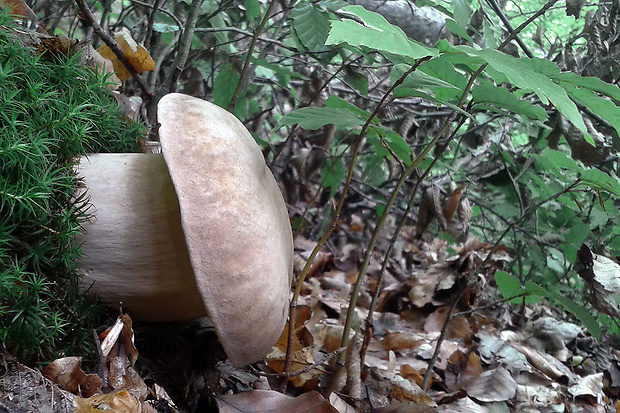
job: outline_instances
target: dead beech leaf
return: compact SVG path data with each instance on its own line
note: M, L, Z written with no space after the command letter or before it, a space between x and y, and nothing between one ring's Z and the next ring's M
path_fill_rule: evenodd
M405 378L421 387L423 382L424 373L415 369L408 364L404 364L400 366L400 375Z
M62 388L74 394L81 395L85 397L89 397L99 393L102 386L102 380L95 374L86 374L81 368L81 357L64 357L53 361L43 369L42 374L57 384Z
M463 316L458 316L451 320L446 337L450 339L461 339L466 344L471 342L472 331L468 320ZM424 331L428 333L441 331L446 321L448 309L448 307L441 307L427 317L424 326Z
M122 390L117 392L86 398L82 398L78 397L74 398L74 413L91 413L104 412L127 413L141 413L140 403L130 393L125 390Z
M121 82L116 75L114 71L113 63L108 59L103 58L99 52L89 43L86 43L81 49L80 60L85 66L89 67L94 71L100 75L108 75L105 87L109 90L116 90L121 86ZM121 110L125 110L122 106L119 101L119 106L121 106Z
M131 64L138 73L146 71L151 71L155 69L155 63L146 49L135 41L127 28L123 28L115 34L115 40ZM131 74L118 59L114 53L107 45L103 44L97 50L103 57L110 60L113 64L117 77L121 80L125 80L130 78Z
M388 331L385 336L385 337L381 342L381 346L386 350L393 350L395 351L405 349L416 349L428 341L426 336L419 333L406 331L396 331L392 332Z
M456 350L450 357L448 361L448 367L445 372L446 380L445 378L446 384L451 390L458 390L462 384L479 376L483 372L480 359L474 352L466 353L460 350Z
M441 406L441 410L437 410L442 413L487 413L490 411L487 407L479 405L469 398L465 397L466 398L461 398L449 404L443 405Z
M446 221L449 224L452 220L460 204L461 196L465 187L465 183L461 183L459 187L453 190L449 195L445 201L442 207L442 211Z
M613 260L604 256L592 253L584 243L578 252L578 256L581 266L577 273L584 279L589 290L592 305L600 311L613 317L620 317L620 265Z
M5 8L10 9L10 15L14 17L27 18L25 19L35 20L37 17L35 13L30 8L24 0L2 0L1 5Z
M311 317L311 310L306 306L299 306L297 311L296 328L296 333L293 338L293 349L292 362L290 371L294 372L302 370L314 364L313 351L313 337L304 325ZM289 324L287 323L278 341L271 351L266 357L269 368L278 373L282 373L284 369L285 356L287 348ZM324 368L318 368L290 378L290 383L297 388L301 388L309 382L325 372Z
M329 400L332 406L340 413L356 413L356 412L355 408L348 404L334 392L329 395Z
M493 402L506 401L511 399L515 396L517 388L517 383L506 369L500 367L496 369L485 371L466 385L465 389L470 397L481 402Z
M291 413L339 413L333 406L316 391L305 393L295 398L273 391L257 390L253 390L237 394L216 396L216 400L220 413L263 413L268 412Z

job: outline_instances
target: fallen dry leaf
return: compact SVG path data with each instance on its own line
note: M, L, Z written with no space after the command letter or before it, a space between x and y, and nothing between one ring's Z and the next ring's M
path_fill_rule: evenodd
M74 413L91 413L104 412L127 413L141 413L140 403L130 393L125 390L112 393L86 398L75 397L74 402Z
M127 28L123 28L115 34L115 40L131 64L138 73L146 71L151 71L155 69L155 63L146 49L135 41ZM130 79L131 75L114 53L107 45L103 44L97 50L105 59L109 59L113 64L115 73L120 80Z
M491 402L506 401L512 399L515 395L517 388L517 383L505 368L499 368L483 372L477 377L468 383L465 388L469 396L481 402Z
M316 391L305 393L295 398L273 391L254 390L238 394L217 396L216 400L220 413L263 413L268 412L291 413L339 413L334 407Z
M62 388L74 394L88 397L101 393L102 381L96 374L86 374L81 368L81 357L64 357L53 361L44 368L42 372L44 376L56 383Z
M36 14L32 10L27 4L24 0L2 0L1 5L6 8L10 9L10 15L14 17L19 17L34 20L37 18Z
M450 356L448 367L445 372L445 382L449 389L454 391L460 389L461 385L479 376L483 372L480 359L474 352L466 353L460 350L458 350Z

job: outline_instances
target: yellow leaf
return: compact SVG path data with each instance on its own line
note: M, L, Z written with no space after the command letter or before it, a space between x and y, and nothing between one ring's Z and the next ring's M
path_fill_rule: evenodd
M115 40L129 61L138 73L146 71L151 71L155 69L155 63L146 49L135 41L126 27L115 34ZM98 51L103 57L112 61L117 77L121 80L125 80L131 77L130 73L118 59L112 50L106 44L99 46Z

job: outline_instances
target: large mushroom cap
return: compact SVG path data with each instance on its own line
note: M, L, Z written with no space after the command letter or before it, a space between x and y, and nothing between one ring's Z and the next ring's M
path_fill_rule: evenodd
M163 97L158 106L159 134L163 153L179 202L182 224L191 263L203 301L225 350L233 364L242 365L258 360L271 349L281 333L286 321L291 280L293 247L291 229L285 204L276 182L266 165L260 149L251 135L232 114L206 101L174 92Z
M85 232L79 240L86 255L80 263L84 272L83 288L90 288L109 304L123 306L134 319L146 321L181 321L209 315L226 352L234 365L244 365L258 360L268 352L278 339L286 322L292 272L293 242L287 210L277 184L252 136L232 114L203 100L179 94L169 94L161 99L158 108L159 131L163 155L129 154L96 154L82 160L78 171L84 180L95 211L95 219L85 225Z

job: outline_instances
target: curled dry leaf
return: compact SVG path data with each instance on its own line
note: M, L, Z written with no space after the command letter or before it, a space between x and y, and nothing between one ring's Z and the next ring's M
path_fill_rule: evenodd
M107 357L115 346L121 342L124 346L124 350L129 357L133 366L137 360L138 356L138 351L134 344L134 336L132 328L132 321L130 316L126 314L121 314L117 319L113 327L110 329L101 345L102 352L105 358Z
M112 393L86 398L75 397L74 402L74 413L91 413L104 412L127 413L141 413L141 406L137 399L125 390Z
M462 384L476 378L483 372L480 359L474 352L466 353L460 350L458 350L450 356L448 367L445 372L445 381L447 386L453 391L461 388Z
M457 338L462 340L466 344L471 342L472 332L468 319L463 316L456 316L450 322L446 337L449 338ZM424 330L428 333L441 331L446 321L448 311L448 307L441 307L428 316L424 324Z
M584 280L588 288L592 304L595 308L604 313L613 317L620 317L620 265L611 259L604 256L593 253L584 243L578 252L578 258L581 266L578 269L578 273Z
M24 18L31 20L36 20L37 16L27 4L24 0L2 0L0 3L1 6L5 8L10 9L10 15L14 17Z
M137 72L141 73L145 71L151 71L155 69L155 63L146 49L135 41L127 28L123 28L115 34L115 40L127 58ZM130 79L131 75L114 53L107 45L103 44L97 50L105 59L109 59L113 64L115 73L120 80Z
M95 374L86 374L81 368L81 357L64 357L53 361L43 369L43 375L56 383L63 389L75 394L81 395L85 397L89 397L101 392L102 380Z

